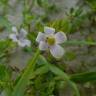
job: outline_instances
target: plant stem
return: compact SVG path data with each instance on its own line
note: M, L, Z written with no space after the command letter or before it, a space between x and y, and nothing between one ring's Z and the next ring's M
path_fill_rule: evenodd
M36 63L37 60L39 56L40 51L38 50L40 49L38 49L33 58L33 55L32 58L29 62L27 67L19 80L16 85L12 93L12 96L23 96L25 89L28 83L30 78L32 75L33 74L34 76L34 70Z

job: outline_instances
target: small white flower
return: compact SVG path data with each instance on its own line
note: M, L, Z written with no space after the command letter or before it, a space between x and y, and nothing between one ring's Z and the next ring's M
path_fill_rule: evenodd
M43 51L46 50L48 50L49 49L52 55L56 58L61 58L64 54L64 49L58 44L64 43L67 39L67 38L64 32L57 32L55 35L55 29L53 28L48 27L44 27L44 32L45 33L39 32L37 37L36 40L39 44L39 49Z
M15 42L17 42L20 47L30 46L31 44L30 40L29 40L26 38L27 34L26 30L23 29L23 28L19 30L21 31L17 30L17 29L14 25L12 28L13 33L9 35L10 40L11 39Z

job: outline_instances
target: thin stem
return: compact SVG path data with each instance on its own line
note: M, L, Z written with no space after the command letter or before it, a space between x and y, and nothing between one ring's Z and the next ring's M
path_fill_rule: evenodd
M34 76L34 70L36 63L37 60L39 56L40 51L38 49L37 51L34 56L35 57L31 57L33 58L29 61L28 65L20 79L17 83L13 91L12 96L22 96L24 93L26 87L28 83L30 78L32 75L33 74Z

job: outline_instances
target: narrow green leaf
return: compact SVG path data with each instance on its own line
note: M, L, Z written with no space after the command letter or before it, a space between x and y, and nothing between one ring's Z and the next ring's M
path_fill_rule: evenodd
M72 41L67 41L63 44L68 45L96 45L96 42L88 41L80 41L70 40Z
M29 83L29 80L33 73L33 77L34 75L34 70L36 62L39 56L39 50L36 51L38 52L36 52L34 57L32 57L32 58L29 62L27 67L19 80L16 85L12 93L12 96L23 96L24 94L24 92L28 83Z
M68 82L73 89L76 96L80 96L78 89L75 83L71 81L69 76L65 73L63 73L65 72L55 66L51 64L49 64L43 56L40 56L40 58L44 60L45 64L47 64L47 65L52 73L53 73L58 76L59 76L67 82Z
M35 76L38 75L47 73L49 70L49 69L46 65L44 66L39 68L34 72Z
M83 72L85 73L80 73L71 75L70 79L75 82L82 83L89 82L96 81L96 72Z

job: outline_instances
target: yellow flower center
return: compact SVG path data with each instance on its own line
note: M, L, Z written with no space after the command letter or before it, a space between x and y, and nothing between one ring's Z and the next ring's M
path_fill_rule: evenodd
M47 43L50 45L54 45L55 43L55 38L52 36L48 37L47 38Z

